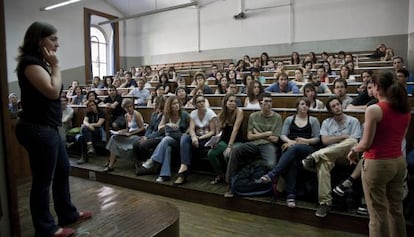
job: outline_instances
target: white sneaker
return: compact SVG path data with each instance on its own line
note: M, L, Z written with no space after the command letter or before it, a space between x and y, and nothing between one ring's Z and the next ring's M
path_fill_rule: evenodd
M148 159L147 161L142 164L143 167L147 169L151 168L154 164L153 160L152 159Z

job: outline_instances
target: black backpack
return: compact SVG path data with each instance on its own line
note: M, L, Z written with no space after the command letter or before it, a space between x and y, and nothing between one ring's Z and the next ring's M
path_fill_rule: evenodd
M231 187L233 194L240 196L251 196L268 195L272 193L272 183L263 183L259 180L262 176L268 173L268 169L263 164L263 162L257 161L249 164L240 170L236 175L232 177L231 182Z

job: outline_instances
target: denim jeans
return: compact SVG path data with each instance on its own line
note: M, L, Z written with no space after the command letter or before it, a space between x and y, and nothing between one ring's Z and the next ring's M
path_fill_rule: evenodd
M165 136L157 146L154 151L151 157L152 160L157 162L161 164L161 167L160 176L166 176L170 177L171 175L171 151L173 147L178 147L179 143L179 141L178 141L173 138L169 136Z
M181 164L190 165L194 154L196 154L200 153L207 148L204 146L210 138L199 140L199 144L198 148L197 148L192 145L192 141L191 136L187 134L183 134L180 140L180 154Z
M139 141L133 145L135 154L136 154L136 160L139 161L144 161L150 158L153 152L152 150L156 148L161 141L163 137L159 137L155 138L149 138L143 141Z
M52 184L52 192L55 211L58 217L59 224L67 224L76 221L79 217L78 211L71 201L69 182L69 171L70 167L67 152L65 146L60 137L57 128L43 125L38 125L29 123L19 120L16 126L16 135L19 142L27 151L29 155L32 178L32 186L30 194L30 208L32 217L32 221L35 229L35 236L51 236L59 228L50 212L49 206L50 198L50 187Z
M89 127L83 126L81 128L81 132L78 137L78 140L80 144L81 150L82 155L86 155L87 147L87 143L90 142L93 144L98 141L103 141L103 135L102 128L95 128L93 131L88 128Z
M274 166L272 170L267 174L273 181L276 176L282 175L285 179L286 184L285 189L286 192L290 198L296 198L296 188L297 168L297 164L298 160L301 160L305 158L310 154L316 150L312 146L303 144L296 144L285 151L281 156L276 166Z

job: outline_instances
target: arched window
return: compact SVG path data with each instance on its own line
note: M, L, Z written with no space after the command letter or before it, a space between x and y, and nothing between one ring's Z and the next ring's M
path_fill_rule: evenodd
M105 36L103 32L98 28L94 26L91 26L90 32L91 38L90 36L91 48L91 56L92 70L93 76L98 76L102 78L104 76L108 74L107 71L107 64L108 66L107 57L107 41Z

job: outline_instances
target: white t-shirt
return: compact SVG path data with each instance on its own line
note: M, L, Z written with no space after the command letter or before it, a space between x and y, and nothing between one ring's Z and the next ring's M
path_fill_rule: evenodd
M191 119L194 121L195 125L195 133L199 136L203 135L209 132L210 130L209 124L211 120L217 116L214 111L208 108L206 109L206 113L202 121L198 116L198 109L192 111L190 115Z

